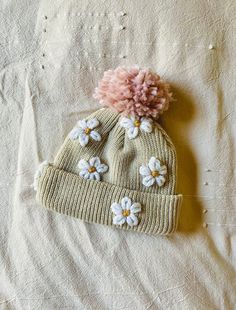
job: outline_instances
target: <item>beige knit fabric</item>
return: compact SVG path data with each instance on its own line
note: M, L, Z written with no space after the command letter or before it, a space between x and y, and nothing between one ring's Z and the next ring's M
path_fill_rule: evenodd
M176 169L177 169L175 148L167 135L159 125L155 124L153 133L140 133L136 139L129 140L124 128L119 125L120 115L108 109L100 109L86 119L96 118L100 124L98 130L102 138L101 142L89 141L88 146L82 147L77 140L72 140L67 137L53 163L45 167L38 182L37 198L41 205L58 212L76 217L90 223L96 223L119 227L112 224L113 215L110 207L113 202L120 202L123 197L129 197L135 202L139 202L142 207L138 225L131 227L125 224L120 228L153 234L169 234L176 231L182 196L176 194ZM142 179L138 168L143 164L147 163L153 155L166 165L168 170L166 182L162 187L155 186L145 187L142 183ZM108 172L102 175L102 181L85 180L79 176L78 163L80 159L88 160L97 155L109 168Z

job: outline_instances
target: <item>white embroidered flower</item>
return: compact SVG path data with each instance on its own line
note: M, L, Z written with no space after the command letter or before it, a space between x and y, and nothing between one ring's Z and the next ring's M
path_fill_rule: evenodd
M108 168L108 166L104 164L102 164L99 158L100 157L93 157L88 161L81 159L78 164L78 168L81 170L79 174L82 177L86 179L95 180L100 181L101 177L100 174L107 172Z
M163 186L165 182L165 177L164 177L167 173L167 168L165 165L161 165L161 163L157 158L153 157L151 157L149 161L148 166L143 165L141 166L139 171L142 176L144 177L142 181L143 185L147 186L145 187L149 187L151 186L155 183L157 183L159 187Z
M70 133L69 135L70 139L74 140L79 139L79 141L80 145L84 147L85 146L88 144L90 136L93 140L97 141L101 141L101 137L99 133L95 130L94 129L99 125L99 121L95 118L88 120L81 120L77 122L78 126L73 129Z
M36 192L38 188L38 182L40 177L41 177L43 169L49 164L48 161L45 161L41 163L35 173L34 178L33 187Z
M121 201L121 203L112 203L111 208L112 212L116 215L113 218L113 224L118 225L123 225L126 221L129 226L136 226L138 223L138 219L137 215L141 210L141 204L139 203L132 203L130 198L128 197L124 197Z
M129 116L131 117L123 117L120 122L121 127L127 129L127 132L129 139L133 139L136 138L139 132L139 130L143 131L147 133L151 133L153 128L152 124L152 120L144 117L140 119L140 118L133 116Z

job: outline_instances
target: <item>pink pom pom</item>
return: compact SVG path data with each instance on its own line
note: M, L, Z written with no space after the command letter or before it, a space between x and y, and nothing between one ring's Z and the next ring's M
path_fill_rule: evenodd
M109 70L105 72L103 77L95 91L94 98L99 100L100 104L104 106L107 106L117 111L126 115L136 115L142 117L142 116L156 118L169 108L169 103L173 100L169 85L160 79L160 77L156 74L147 69L141 69L137 67L125 68L119 67L114 70Z

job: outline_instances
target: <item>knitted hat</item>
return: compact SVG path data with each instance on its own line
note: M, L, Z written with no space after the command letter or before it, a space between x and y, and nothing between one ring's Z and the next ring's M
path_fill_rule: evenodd
M93 223L104 224L114 228L119 228L152 234L168 234L176 231L182 196L176 193L176 154L174 146L166 133L155 120L159 115L168 108L168 104L172 99L172 95L169 91L169 85L162 81L159 76L150 71L135 67L127 69L119 68L105 72L104 76L95 92L94 97L98 99L101 104L109 107L100 109L85 119L78 121L77 125L69 134L52 164L45 162L41 164L35 176L34 186L37 191L37 200L43 207Z

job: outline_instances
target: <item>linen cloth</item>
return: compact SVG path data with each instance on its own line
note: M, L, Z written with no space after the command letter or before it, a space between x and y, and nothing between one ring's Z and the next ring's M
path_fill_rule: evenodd
M191 1L176 0L84 1L27 1L3 0L0 4L0 85L1 131L0 243L0 309L218 309L234 309L236 302L236 261L235 112L235 53L236 3L232 1L207 0ZM153 237L143 234L115 230L99 225L90 225L76 219L48 211L37 205L32 185L34 172L40 162L46 159L52 161L64 139L79 118L83 118L100 107L92 97L93 90L105 70L121 65L134 64L151 68L172 84L176 100L159 121L176 145L178 160L178 191L184 195L178 232L171 237Z

